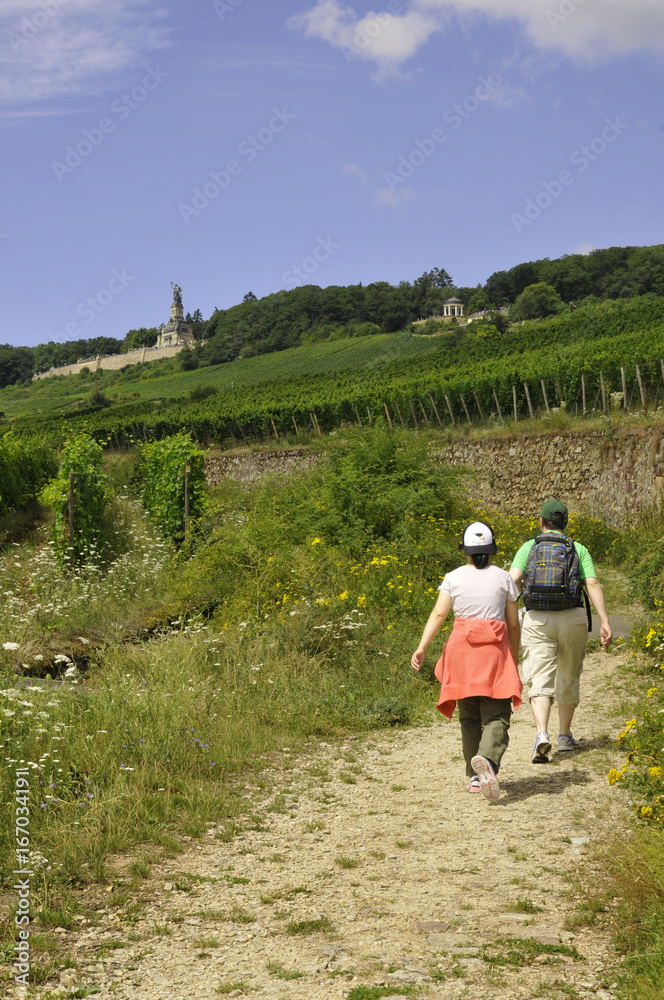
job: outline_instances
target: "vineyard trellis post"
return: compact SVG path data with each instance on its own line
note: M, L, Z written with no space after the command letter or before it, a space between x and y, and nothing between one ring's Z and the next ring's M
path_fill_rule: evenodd
M275 437L278 443L280 439L280 438L278 433L276 427L273 417L271 415L270 419L275 436Z
M386 403L384 401L383 405L390 429L392 431L394 430L390 416L389 410Z
M295 428L296 435L299 439L299 429L297 423L293 414L292 415L292 421Z
M564 406L564 400L563 393L559 377L556 377L555 382L558 395L559 403L562 406Z
M524 387L528 405L530 416L532 418L534 418L534 413L528 384L524 382Z
M369 406L366 407L367 411L369 424L370 427L372 424L372 415Z
M518 422L518 416L517 395L517 391L515 386L513 384L512 388L513 404L514 414L514 418L515 422Z
M432 395L428 398L430 398L432 405L434 411L439 425L442 430L443 424L441 418L437 409L435 401ZM662 363L664 367L664 362L662 362Z
M419 429L419 425L412 400L409 400L409 403L414 422L415 426L415 429Z
M645 390L643 382L639 365L637 363L636 368L637 379L643 407L645 411L647 407L647 403Z
M549 414L550 410L545 381L544 379L540 379L541 386L544 400L546 413Z
M586 391L585 376L583 373L581 377L582 393L582 415L585 416L586 414Z
M460 397L469 425L473 424L472 423L468 409L464 398L463 394L459 393Z
M424 408L423 404L421 400L417 401L419 402L420 408L424 417L427 427L431 426L429 418Z
M600 371L600 387L602 402L602 410L605 416L607 414L607 403L606 390L603 372Z
M75 517L74 513L75 497L75 473L70 470L69 476L68 511L68 526L69 548L70 564L72 569L74 568L75 556L74 537L75 529Z
M188 527L190 516L190 485L191 467L189 462L185 463L184 486L184 534L186 539Z
M492 387L492 390L497 409L498 414L500 422L503 423L503 418L498 396L496 392L495 387Z
M358 425L362 427L362 422L359 413L355 404L353 402L352 406L356 416Z
M628 398L626 380L625 370L623 366L621 366L621 378L623 398L623 407L626 411L628 408Z
M450 416L453 427L456 427L456 423L449 396L445 394L446 403Z
M479 414L483 424L486 423L485 417L480 403L477 394L475 390L472 390Z
M397 401L394 402L394 403L399 419L402 429L405 429L405 426L403 418Z

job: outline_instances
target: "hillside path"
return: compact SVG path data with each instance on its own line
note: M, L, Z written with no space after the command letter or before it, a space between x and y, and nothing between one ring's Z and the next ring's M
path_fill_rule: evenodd
M530 752L534 731L527 704L516 713L501 776L502 796L496 805L466 792L458 722L435 718L431 726L368 734L337 743L316 743L297 756L285 748L247 791L252 803L241 834L228 842L217 839L218 827L211 827L203 842L192 841L176 859L155 867L146 887L150 896L138 923L122 924L110 904L99 925L67 934L70 952L81 965L81 981L102 987L97 995L122 1000L211 1000L221 994L295 1000L327 1000L346 996L359 986L391 985L399 997L422 984L424 997L511 1000L519 997L610 999L619 962L601 918L592 927L576 926L573 878L592 887L602 862L594 853L619 826L629 808L624 792L607 784L607 769L620 760L615 737L625 724L619 708L624 696L620 656L594 652L587 657L574 731L583 741L579 752L554 756L550 765L531 765ZM486 962L484 954L504 959L520 945L497 942L499 938L532 938L544 947L564 945L582 955L531 952L523 966ZM288 934L288 924L323 921L322 928L308 934ZM95 951L112 941L125 943L100 959Z

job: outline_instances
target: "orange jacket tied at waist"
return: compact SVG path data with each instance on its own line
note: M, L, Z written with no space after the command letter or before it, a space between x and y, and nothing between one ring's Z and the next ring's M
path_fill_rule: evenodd
M435 675L442 685L437 709L450 720L458 699L479 696L501 699L512 698L515 711L521 703L522 686L516 662L509 646L505 621L494 619L457 618L435 669Z

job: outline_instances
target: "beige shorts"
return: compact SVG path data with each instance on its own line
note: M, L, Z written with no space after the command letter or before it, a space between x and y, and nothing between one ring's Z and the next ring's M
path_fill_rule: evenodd
M530 686L529 697L546 696L564 705L578 705L580 680L588 637L586 610L582 607L556 611L527 611L523 618L521 640L523 651L523 683Z

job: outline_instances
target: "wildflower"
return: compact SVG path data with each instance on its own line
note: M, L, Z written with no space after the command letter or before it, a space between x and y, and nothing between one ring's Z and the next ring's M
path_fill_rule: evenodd
M311 543L311 546L314 546L321 543L321 539L317 537L313 539Z
M613 786L623 777L623 772L618 770L614 768L611 768L607 776L608 783Z
M3 649L8 650L15 650L19 649L19 645L18 643L10 642L6 642L4 643L3 644Z
M656 779L660 777L662 773L662 766L655 766L648 769L649 776Z

